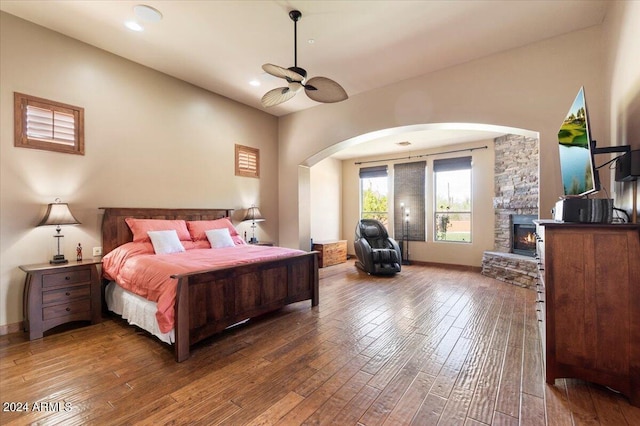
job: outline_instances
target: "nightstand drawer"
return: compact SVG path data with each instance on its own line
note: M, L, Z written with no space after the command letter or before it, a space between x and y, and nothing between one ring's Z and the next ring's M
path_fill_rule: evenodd
M72 270L63 272L47 274L43 275L43 280L42 282L43 288L79 283L91 283L91 269L87 268L86 269L76 270Z
M79 286L64 288L61 289L43 292L43 304L62 303L70 301L74 299L85 298L89 298L91 294L91 289L90 285L79 285Z
M89 313L91 310L91 299L81 299L58 305L43 308L42 314L45 321L50 319L82 313Z

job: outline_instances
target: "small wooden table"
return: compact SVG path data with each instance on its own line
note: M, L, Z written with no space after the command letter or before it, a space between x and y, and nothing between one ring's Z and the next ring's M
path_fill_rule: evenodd
M101 322L101 287L97 267L101 260L90 259L78 262L74 261L60 265L45 263L41 264L21 265L20 269L27 273L23 297L24 329L29 332L29 340L43 338L43 332L67 322L86 320L94 324Z
M318 256L319 267L325 267L346 262L347 258L347 240L333 240L329 241L314 241L312 246L313 250L320 252Z

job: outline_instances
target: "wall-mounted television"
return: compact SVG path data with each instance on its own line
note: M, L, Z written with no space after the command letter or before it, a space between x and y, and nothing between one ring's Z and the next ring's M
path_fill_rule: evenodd
M593 151L594 147L591 138L588 113L583 86L581 87L558 132L559 154L564 197L581 197L599 190L599 181L597 171L594 166Z

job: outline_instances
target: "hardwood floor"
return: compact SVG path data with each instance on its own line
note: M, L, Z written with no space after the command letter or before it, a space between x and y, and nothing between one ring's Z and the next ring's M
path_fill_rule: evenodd
M575 380L557 380L555 387L544 384L533 292L466 271L422 266L407 266L394 278L369 276L357 270L351 262L321 269L320 306L312 309L309 302L302 302L209 339L193 348L191 358L182 364L175 363L171 348L118 319L106 319L101 324L68 330L29 343L24 332L0 337L0 399L3 405L0 424L164 424L291 425L302 424L371 425L545 425L640 425L640 409L630 406L626 398L599 386ZM18 405L27 403L29 412L16 412Z

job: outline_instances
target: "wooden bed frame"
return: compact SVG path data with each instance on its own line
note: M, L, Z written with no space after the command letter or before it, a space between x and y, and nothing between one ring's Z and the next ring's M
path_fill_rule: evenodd
M189 358L191 345L213 335L238 322L270 312L299 301L310 300L313 307L319 304L317 251L290 257L231 267L224 267L184 274L171 275L178 280L175 308L175 356L177 363ZM106 254L117 247L132 240L132 234L125 222L125 218L212 220L230 216L232 209L170 209L148 208L102 208L104 212L102 228L103 253Z

